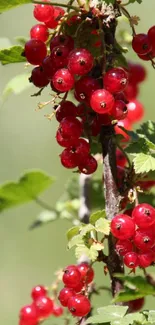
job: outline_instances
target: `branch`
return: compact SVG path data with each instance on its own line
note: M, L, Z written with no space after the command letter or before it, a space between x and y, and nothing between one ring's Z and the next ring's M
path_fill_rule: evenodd
M76 11L79 11L79 8L76 7L71 5L62 3L54 2L49 2L48 1L48 5L57 6L64 7L65 8L72 9ZM37 4L47 4L47 2L44 1L32 0L32 3Z
M106 204L105 209L108 220L112 220L112 219L119 211L119 207L121 196L118 190L117 183L117 178L116 155L116 147L114 139L114 128L111 124L111 126L102 126L100 137L102 148L103 155L104 173L104 184L105 200ZM124 273L123 263L121 257L117 255L115 248L115 239L111 234L108 239L109 254L107 258L107 265L109 272L111 280L111 284L112 292L113 296L122 289L122 282L114 277L114 273Z

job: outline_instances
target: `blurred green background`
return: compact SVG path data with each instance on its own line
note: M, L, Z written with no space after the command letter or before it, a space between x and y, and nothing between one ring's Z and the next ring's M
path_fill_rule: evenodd
M18 323L18 312L21 306L30 302L30 291L33 286L37 284L43 284L47 285L51 284L54 279L54 272L61 267L70 263L74 262L73 252L67 252L66 247L66 240L65 233L70 224L66 221L57 221L39 229L32 231L28 231L28 227L40 212L40 208L34 203L9 210L1 214L0 219L0 320L1 324L9 325L10 324L14 325ZM43 116L51 111L50 107L46 108L42 111L36 112L35 109L40 98L33 98L29 96L36 91L31 88L18 95L12 95L1 105L0 114L0 148L1 156L0 179L1 183L8 180L16 180L24 170L34 168L42 169L51 175L55 176L57 180L51 189L43 196L45 201L49 202L52 206L62 193L64 188L64 184L71 172L62 168L59 161L59 154L61 150L56 143L55 138L55 134L57 125L55 121L49 121ZM11 44L15 44L15 36L28 36L29 30L35 23L32 13L33 5L25 5L0 15L0 47ZM154 119L155 99L155 72L148 61L145 65L148 71L148 78L145 83L141 86L140 99L144 104L146 109L146 114L145 119ZM140 32L147 32L148 28L155 24L155 0L144 0L141 5L135 4L130 6L129 9L132 15L140 16L141 20L136 30ZM9 80L17 74L25 72L23 64L14 64L6 66L0 66L0 92L2 92ZM106 284L108 280L103 273L103 265L98 265L96 269L96 279L98 283ZM102 298L98 297L94 299L95 303L101 306L110 301L110 297L105 293ZM154 308L154 298L147 298L146 308L150 307ZM62 320L51 319L49 324L63 324ZM41 100L44 101L49 100L48 91L42 95ZM137 61L137 57L131 53L130 57Z

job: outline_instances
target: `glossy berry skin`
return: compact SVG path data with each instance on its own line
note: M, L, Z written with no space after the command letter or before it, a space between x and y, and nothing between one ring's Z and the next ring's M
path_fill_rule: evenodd
M143 252L148 252L154 244L155 243L154 236L151 230L151 229L147 230L137 230L134 238L134 242L135 246Z
M66 267L64 271L63 278L64 279L62 279L65 285L69 288L75 288L81 281L81 275L77 267L73 265L69 265L71 266Z
M115 100L114 105L110 114L112 115L114 119L118 120L122 120L126 117L128 116L128 111L126 103L121 100Z
M71 297L75 295L75 291L73 289L66 287L62 289L59 293L59 294L58 298L62 306L67 307L68 303L68 301Z
M48 79L51 80L56 71L56 67L54 65L52 60L50 56L46 56L42 63L42 66L43 70L45 73Z
M78 164L82 162L82 164L84 159L85 161L85 156L86 158L89 154L90 150L90 145L88 141L84 139L81 138L80 140L79 138L75 146L72 147L73 153L74 151L77 156L77 158Z
M61 122L63 118L70 116L72 116L76 117L76 112L77 114L76 107L71 101L65 101L61 102L61 103L56 111L56 118L58 122Z
M114 126L116 134L120 134L123 135L125 141L128 141L130 138L128 134L123 130L119 127L121 126L127 130L131 130L131 123L129 119L128 118L124 118L126 119L121 120L120 119L115 127Z
M108 91L104 89L101 89L94 91L92 95L91 94L90 102L91 108L96 112L100 114L110 113L111 109L112 110L114 103L114 98L109 91Z
M97 162L95 158L92 156L91 155L87 156L84 160L82 164L81 162L78 166L80 172L87 175L94 173L97 169Z
M111 231L113 235L117 238L122 240L129 239L133 237L135 233L135 224L133 220L128 216L124 214L119 214L114 217L111 222Z
M92 94L95 90L100 89L100 85L98 81L98 80L95 79L89 76L85 76L83 77L77 81L76 81L74 86L75 90L74 95L76 99L80 102L83 102L86 103L89 107L90 103L90 98Z
M46 42L49 36L48 28L44 25L42 24L39 24L35 25L31 28L30 33L31 40L32 39L36 39L40 40L44 42Z
M94 271L92 267L87 263L82 263L77 266L77 267L80 272L81 276L81 280L84 282L88 284L92 282L94 278Z
M72 168L70 169L77 167L77 158L75 153L70 150L70 148L65 148L67 149L64 149L62 153L60 155L61 163L64 167L69 169Z
M123 256L127 253L132 251L133 250L133 246L130 240L118 240L116 244L116 250L119 255Z
M24 51L27 61L33 65L40 65L45 57L46 57L47 51L45 43L40 40L32 39L28 41L27 41L25 45L25 51Z
M45 22L47 27L51 29L55 29L57 26L59 21L63 16L65 12L62 8L55 6L54 5L54 10L53 15L48 19L49 20Z
M53 313L52 314L56 317L60 317L63 313L63 308L60 306L54 305L53 309Z
M31 292L31 296L34 301L38 299L39 297L46 296L47 292L46 288L45 287L41 285L38 285L34 287Z
M150 227L154 224L155 220L155 209L150 205L146 203L143 203L138 205L133 209L132 216L132 217L135 222L140 229L146 229Z
M54 88L60 92L66 92L70 90L73 87L74 83L74 79L72 75L69 70L64 68L65 69L59 69L54 75L52 79L52 81Z
M34 9L33 14L36 19L41 22L45 22L44 23L49 20L49 18L53 16L54 12L54 7L50 5L46 4L45 5L41 4L36 4L38 5L35 5ZM44 1L47 2L48 4L48 1Z
M39 318L44 318L48 317L52 314L53 310L53 300L48 297L42 296L43 297L39 297L36 301L35 299L34 306L36 307L37 313Z
M67 35L59 34L61 35L58 35L51 39L50 44L50 48L51 52L53 49L54 48L58 46L62 46L62 45L68 48L70 52L74 47L74 42L73 38Z
M75 117L69 116L70 117L63 118L63 119L60 123L60 127L62 135L65 139L65 137L67 138L71 137L78 138L81 136L83 129L82 123L77 119Z
M67 46L60 45L58 46L54 47L51 53L51 55L50 55L54 65L55 65L57 69L63 68L63 67L67 66L68 60L69 50Z
M71 72L72 74L76 74L81 76L87 73L92 69L93 65L93 57L91 53L87 50L83 48L79 49L76 49L71 52L69 56L68 64L68 68Z
M147 35L148 34L144 34L140 33L142 34L138 34L133 37L132 43L132 47L135 52L140 55L144 55L148 53L150 51L151 51L152 46L150 41Z
M68 308L70 312L71 312L73 316L79 317L83 317L87 315L90 311L91 310L91 306L90 302L86 296L79 294L76 295L69 299L68 304Z
M148 31L148 35L149 41L150 41L152 46L153 56L155 55L155 26L152 26Z
M124 257L124 264L129 268L135 268L139 265L138 260L138 255L134 252L128 252Z
M78 140L79 139L71 137L67 138L63 138L62 133L61 135L61 131L62 130L58 129L56 135L56 140L59 145L63 147L71 147L76 145Z
M154 253L150 251L144 253L138 254L138 258L139 266L143 268L149 267L154 260Z
M127 302L127 305L129 309L128 310L129 313L137 312L137 311L141 310L144 305L145 301L144 298L141 298Z
M81 292L84 287L84 283L81 281L83 280L81 280L78 285L74 288L74 291L77 293L81 293Z
M127 104L128 116L127 114L128 119L132 122L137 122L141 120L143 118L144 114L144 108L142 104L137 100L133 100L131 101Z
M30 76L29 81L33 83L36 87L40 88L44 87L48 85L49 81L45 73L41 67L36 67L32 70L31 77Z
M128 83L128 74L124 69L120 68L113 68L109 70L108 70L104 76L103 78L103 82L104 86L109 92L114 93L120 92L124 90Z
M25 325L36 325L38 322L38 317L35 306L33 304L31 305L27 305L22 308L21 309L19 314L20 320L20 324Z
M128 100L128 101L133 100L137 97L139 93L139 89L137 85L136 84L132 84L130 82L124 90L124 93L126 97Z

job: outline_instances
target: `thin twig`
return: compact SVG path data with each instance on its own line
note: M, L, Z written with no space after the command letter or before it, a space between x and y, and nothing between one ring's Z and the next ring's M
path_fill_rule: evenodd
M80 11L78 10L80 9L74 6L63 3L55 2L48 2L48 5L53 5L51 6L55 5L53 6L58 6L71 9L76 11ZM35 0L32 0L32 3L37 4L43 4L47 5L47 2Z
M35 198L36 205L37 204L43 208L44 209L51 211L53 211L53 208L49 205L47 205L49 204L43 201L39 198L37 198L39 197Z

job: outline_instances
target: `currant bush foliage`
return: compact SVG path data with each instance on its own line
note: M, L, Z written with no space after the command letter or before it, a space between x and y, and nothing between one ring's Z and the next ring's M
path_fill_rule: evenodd
M5 65L13 63L25 62L26 61L25 57L21 55L23 51L23 48L20 46L14 46L8 49L4 49L0 50L0 63L1 61L2 65Z

